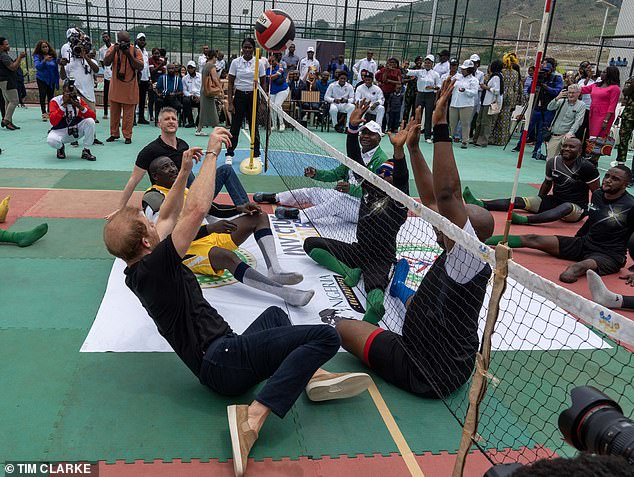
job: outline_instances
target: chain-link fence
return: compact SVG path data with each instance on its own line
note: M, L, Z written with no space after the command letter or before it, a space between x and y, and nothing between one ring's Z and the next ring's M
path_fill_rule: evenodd
M195 57L204 43L223 51L227 57L238 54L242 38L253 35L253 24L261 12L272 7L284 10L296 21L297 37L346 40L346 61L364 57L366 49L372 49L380 63L390 56L409 59L447 48L455 56L461 59L475 52L482 56L483 64L509 50L516 50L523 63L530 63L534 58L543 8L543 0L529 0L520 4L511 0L432 0L412 2L356 0L285 0L271 1L239 0L159 0L145 5L129 0L0 0L0 35L7 37L15 50L26 50L28 68L33 47L38 40L47 39L58 49L66 41L65 34L68 26L77 26L89 34L98 49L101 32L125 29L135 35L141 31L146 34L148 47L166 48L171 59L183 63ZM557 0L549 36L549 53L559 59L567 70L582 60L595 60L601 47L601 38L614 34L621 11L620 5L572 0ZM621 18L624 25L634 23Z

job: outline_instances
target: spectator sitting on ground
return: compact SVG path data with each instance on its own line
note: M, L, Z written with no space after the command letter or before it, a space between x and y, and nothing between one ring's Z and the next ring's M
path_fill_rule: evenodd
M48 134L47 143L57 151L57 158L66 159L64 144L73 142L82 137L84 148L80 158L95 162L96 158L89 149L93 145L95 134L95 111L91 110L83 99L79 97L71 80L65 80L63 88L63 94L53 98L49 105L49 117L52 127Z
M345 127L348 127L350 116L355 109L354 102L355 93L351 84L347 82L348 78L347 73L340 71L337 81L330 84L324 96L325 101L329 104L329 113L336 132L344 133L344 126L338 123L337 117L339 112L346 114L346 118Z

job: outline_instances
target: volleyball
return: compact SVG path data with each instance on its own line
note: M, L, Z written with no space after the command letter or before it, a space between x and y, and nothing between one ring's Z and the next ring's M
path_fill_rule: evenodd
M287 48L288 44L294 40L295 36L295 26L293 21L288 14L280 10L274 9L265 11L258 19L255 24L255 35L258 42L264 49L270 52L278 52L283 51Z

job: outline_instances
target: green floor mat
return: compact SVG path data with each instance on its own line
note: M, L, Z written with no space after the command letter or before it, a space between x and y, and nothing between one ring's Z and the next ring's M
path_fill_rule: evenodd
M0 462L27 460L48 460L51 435L72 384L77 364L76 356L86 333L78 330L52 330L0 329L0 359L3 371L0 375L0 388L2 392L2 408L0 412L2 427L0 442ZM86 425L90 425L90 415L86 414Z
M130 172L124 171L105 171L83 170L69 171L63 178L56 183L54 188L69 189L104 190L123 190L130 176ZM146 173L141 182L136 188L136 190L145 190L151 185Z
M0 187L17 188L54 188L60 179L62 179L68 172L64 170L55 170L49 169L41 170L13 168L2 168L0 171ZM19 162L14 164L18 166Z
M21 217L9 230L16 231L27 230L45 222L49 224L48 233L36 243L28 247L23 248L6 244L0 245L0 258L75 258L79 259L88 258L112 258L106 250L102 237L105 220L97 219L68 219L29 217Z
M88 330L92 324L104 293L113 260L20 259L2 258L0 262L3 277L2 282L2 313L0 313L0 329L13 328L46 329L75 329Z

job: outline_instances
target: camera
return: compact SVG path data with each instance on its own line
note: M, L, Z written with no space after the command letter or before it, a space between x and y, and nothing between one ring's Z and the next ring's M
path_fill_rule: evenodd
M630 464L634 464L634 422L623 415L622 408L608 396L595 388L590 386L582 386L573 389L571 393L572 406L561 413L558 422L560 430L566 442L581 451L586 451L601 455L616 455L624 457Z
M540 69L538 73L537 83L540 84L547 80L547 77L550 72L550 70L543 68L544 69Z
M77 125L70 125L67 127L68 135L74 137L72 138L78 139L79 137L79 130Z
M92 45L90 37L86 35L82 32L72 33L69 39L71 49L73 56L77 58L81 57L83 52L88 53L92 50Z
M128 41L124 41L126 42L119 42L119 50L124 51L128 51L131 45L132 44Z

